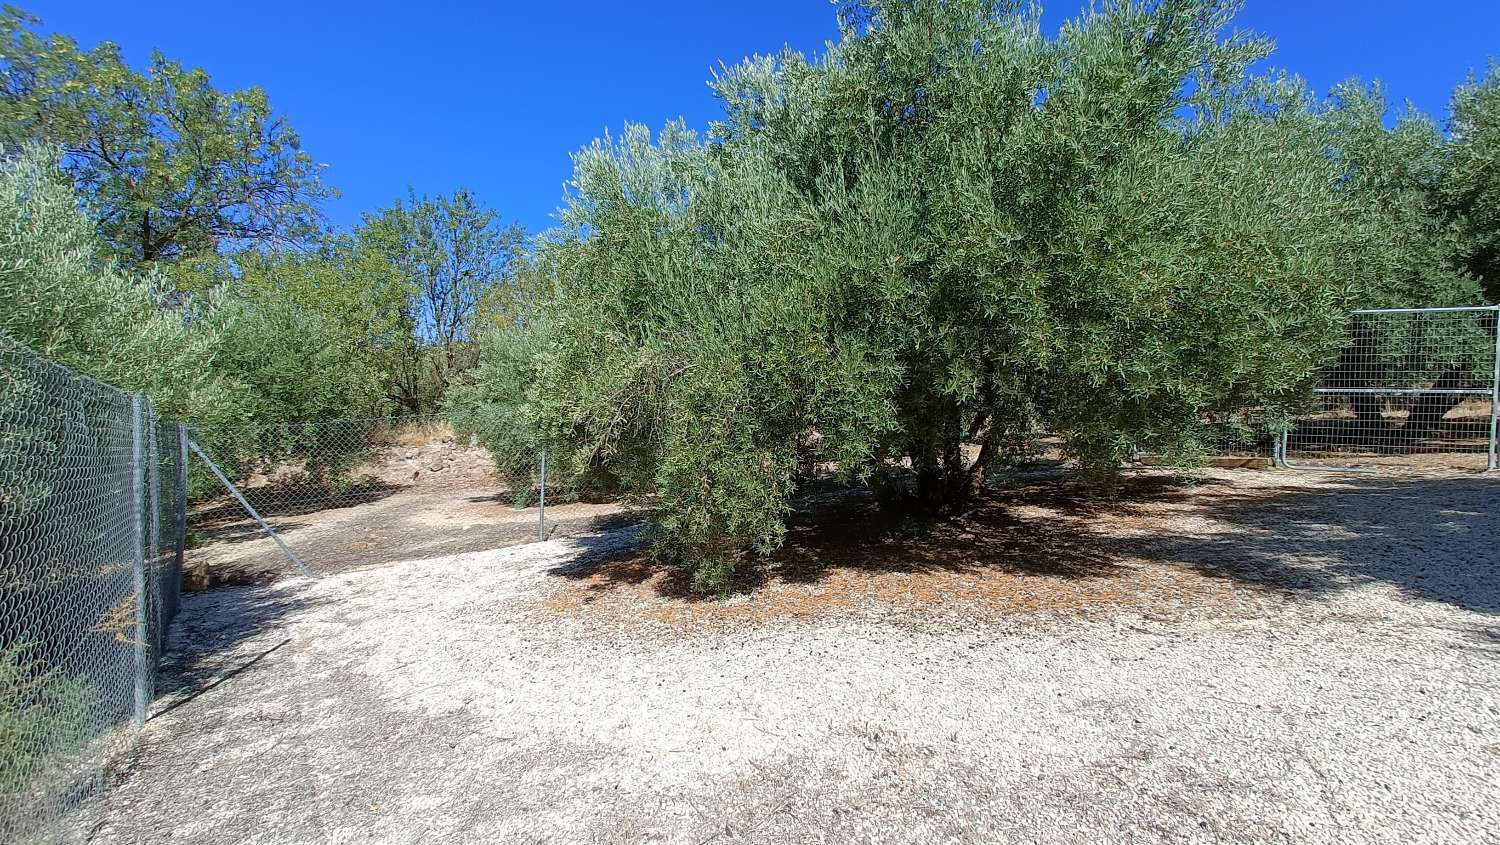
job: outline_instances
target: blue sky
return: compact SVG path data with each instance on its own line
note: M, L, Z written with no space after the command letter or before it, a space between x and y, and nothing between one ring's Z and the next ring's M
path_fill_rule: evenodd
M759 0L749 3L678 2L482 2L478 0L431 0L418 4L380 0L261 0L255 4L217 0L11 0L44 20L46 30L67 33L89 47L105 39L121 44L128 61L140 65L155 47L186 64L204 66L222 89L259 85L298 131L309 154L328 164L327 177L343 194L327 208L331 222L344 227L415 188L420 193L445 193L465 185L509 219L535 232L548 227L570 170L569 153L629 120L656 127L679 115L700 128L718 113L705 81L715 63L790 47L811 53L836 34L833 7L823 0ZM1428 113L1445 116L1448 94L1470 69L1482 69L1491 54L1500 59L1500 0L1325 0L1249 0L1239 24L1277 39L1275 65L1299 73L1321 91L1350 75L1382 79L1397 101L1409 99ZM1080 9L1080 0L1048 3L1044 21L1051 30Z

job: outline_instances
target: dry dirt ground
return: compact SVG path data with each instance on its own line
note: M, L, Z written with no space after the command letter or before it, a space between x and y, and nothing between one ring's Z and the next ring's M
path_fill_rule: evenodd
M500 548L538 539L538 508L517 508L515 494L493 477L493 464L482 448L454 443L450 434L407 444L398 442L377 450L371 460L354 471L351 487L336 493L290 479L256 475L241 484L245 494L303 563L319 575L409 560ZM296 567L234 499L222 495L196 506L191 516L194 544L187 557L185 587L194 590L212 586L270 582L296 573ZM545 532L549 539L622 526L632 519L619 505L555 501L547 507Z
M137 751L121 765L100 803L81 811L78 830L92 842L290 843L543 842L1494 842L1500 824L1500 481L1490 478L1387 478L1215 470L1191 486L1158 471L1138 471L1111 499L1083 496L1052 483L1027 484L995 497L967 519L931 525L890 520L849 496L828 496L801 515L784 552L742 582L744 593L726 601L699 600L639 554L635 528L188 595L173 636L167 685Z

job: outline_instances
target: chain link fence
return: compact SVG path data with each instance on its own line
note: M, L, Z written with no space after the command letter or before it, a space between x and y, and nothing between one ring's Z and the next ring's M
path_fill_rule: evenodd
M156 667L167 628L177 608L185 507L185 465L181 427L156 420L147 400L84 377L0 337L0 841L18 841L55 834L69 809L101 788L106 764L131 741L144 720L155 691Z
M195 548L186 571L188 589L276 580L304 564L316 575L383 563L495 548L544 537L551 526L543 509L540 473L521 479L499 475L489 452L474 439L457 434L446 420L434 415L336 419L195 431L196 442L286 547L279 545L222 484L208 485L207 469L195 466L194 490L189 533ZM588 518L577 516L563 531L581 530Z
M434 414L396 417L346 418L242 427L199 432L198 442L221 469L233 479L250 504L265 515L291 516L370 502L398 489L414 486L464 486L486 482L493 477L493 464L482 448L456 436L446 421ZM202 469L195 471L194 489L223 494ZM229 515L240 516L228 507Z

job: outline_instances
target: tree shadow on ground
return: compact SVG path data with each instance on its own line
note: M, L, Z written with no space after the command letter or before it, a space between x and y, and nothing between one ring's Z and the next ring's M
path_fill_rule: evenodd
M1184 562L1209 575L1274 586L1300 593L1334 593L1374 581L1386 582L1412 598L1440 602L1481 613L1500 614L1500 480L1484 477L1412 478L1341 476L1335 481L1312 489L1275 491L1272 495L1232 492L1206 497L1195 506L1195 515L1219 522L1221 527L1207 536L1162 535L1147 543L1144 551L1154 558Z
M236 521L224 520L212 525L192 524L195 544L202 545L221 543L237 543L265 538L266 534L260 524L242 512L242 518ZM279 519L271 526L280 534L287 534L306 527L309 523L301 521L287 521Z
M241 490L253 507L266 519L304 515L335 508L350 507L374 502L409 489L412 485L391 483L367 478L347 487L332 488L327 485L303 479ZM198 506L191 515L194 524L211 531L221 525L242 522L249 518L243 507L234 497L225 495Z
M817 585L841 570L874 574L971 573L983 571L1075 580L1111 577L1124 565L1112 538L1078 529L1081 520L1118 514L1145 503L1179 500L1218 482L1154 475L1125 478L1111 488L1086 488L1053 480L1029 483L987 495L974 509L960 517L938 518L920 512L883 509L867 489L829 483L810 491L796 500L783 545L768 558L748 558L737 567L728 593L752 593L771 583ZM556 568L549 574L589 582L587 589L596 593L652 581L659 596L689 601L714 600L716 596L694 589L691 574L684 568L667 565L636 549L607 556L592 555ZM1028 518L1027 511L1035 509L1061 512L1069 518L1051 520Z
M627 501L625 496L610 494L582 494L561 489L554 490L550 484L547 491L546 506L550 506L568 504L622 504ZM518 491L506 488L491 494L466 497L465 501L472 503L494 503L516 507L518 501L525 503L519 507L529 508L537 506L538 498L536 486L532 486L528 491Z
M304 480L265 486L242 491L255 509L280 534L289 534L310 525L309 521L291 521L286 517L311 516L324 511L373 503L410 489L412 485L399 485L368 479L350 488L338 490ZM202 504L189 513L189 523L198 545L225 543L232 544L261 539L266 533L236 499L227 495Z
M228 587L184 595L179 613L169 633L170 638L160 668L156 690L158 706L152 718L177 708L235 676L255 668L270 655L286 645L290 638L275 636L274 629L287 617L324 601L309 598L304 591L289 587ZM254 646L246 647L251 640L259 640Z
M858 489L827 487L798 501L784 545L769 558L749 561L737 570L731 593L752 593L772 583L819 585L840 571L876 574L977 573L1076 581L1116 577L1139 559L1186 566L1212 579L1232 579L1247 586L1292 594L1329 594L1374 581L1388 582L1408 595L1486 613L1500 613L1500 481L1481 477L1415 478L1287 475L1288 482L1310 477L1321 483L1307 487L1250 487L1222 478L1193 479L1164 474L1128 475L1111 489L1087 488L1049 480L991 492L970 512L958 518L934 519L880 509L871 495ZM587 556L554 569L551 574L583 582L593 594L651 583L659 596L692 602L715 598L694 590L688 571L665 565L638 550Z

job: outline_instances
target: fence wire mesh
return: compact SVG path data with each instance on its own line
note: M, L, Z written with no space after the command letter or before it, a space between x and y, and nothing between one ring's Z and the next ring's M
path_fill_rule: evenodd
M1308 466L1427 469L1483 469L1495 467L1496 384L1500 378L1495 308L1356 311L1349 320L1348 344L1315 391L1313 408L1288 431L1284 457L1289 464Z
M457 437L443 418L419 416L330 419L199 432L199 444L236 483L249 502L264 514L294 515L369 502L395 490L413 486L464 486L489 480L493 474L493 463L482 449ZM203 477L201 490L216 495L223 493Z
M154 694L156 663L177 602L180 489L180 453L162 444L176 444L176 426L159 429L146 401L74 373L0 337L0 841L20 841L55 834L69 809L101 787L105 766L133 737Z
M536 538L536 520L513 506L536 507L536 484L518 486L498 476L488 450L456 432L436 415L339 419L197 431L197 442L291 550L317 575L388 561L491 548ZM201 485L195 468L190 523L196 548L187 569L191 588L271 580L296 571L287 557L221 485Z

